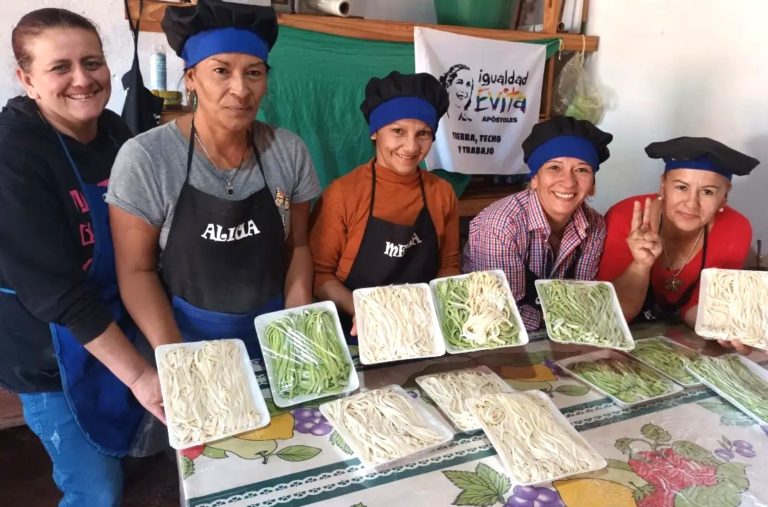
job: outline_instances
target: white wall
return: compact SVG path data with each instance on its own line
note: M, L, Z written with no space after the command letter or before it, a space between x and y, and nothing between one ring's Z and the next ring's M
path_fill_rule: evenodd
M15 61L11 47L11 31L20 18L29 11L45 7L62 7L86 16L96 24L101 34L108 63L112 73L112 95L107 107L120 113L124 99L124 92L120 79L130 68L133 56L133 43L127 20L124 16L123 0L1 0L0 5L0 63L0 103L4 104L9 98L22 93L22 89L15 79ZM145 83L149 82L149 55L154 44L166 44L164 34L142 32L139 41L140 60ZM181 60L169 53L168 58L168 89L177 89L182 67Z
M599 49L591 61L595 74L610 91L614 103L599 126L616 136L610 147L612 156L598 175L598 194L594 204L602 212L619 198L656 189L663 164L646 157L642 149L651 142L685 135L711 137L755 157L763 162L747 177L734 177L729 203L749 217L754 229L754 239L763 239L764 251L768 248L768 92L768 32L764 29L768 14L768 3L763 0L592 0L588 32L600 36Z
M764 0L591 0L588 32L601 36L599 50L590 62L593 72L609 91L613 103L600 126L616 136L611 148L612 156L599 174L596 207L603 211L620 198L636 193L654 190L661 172L660 164L645 157L643 147L653 141L684 135L712 137L764 161L748 178L735 178L730 203L749 217L755 230L755 239L762 238L768 250L768 95L768 32L764 28L768 15L768 3ZM122 108L123 92L119 78L131 66L132 42L123 13L122 0L4 0L0 7L0 103L21 91L13 76L14 67L10 43L11 28L29 10L46 6L61 6L84 14L97 23L101 31L109 64L113 74L113 94L108 107L116 111ZM434 22L433 0L356 0L351 14L375 18ZM140 41L140 60L147 81L149 53L153 45L165 43L163 34L143 32ZM181 61L168 54L168 87L176 90L181 74Z

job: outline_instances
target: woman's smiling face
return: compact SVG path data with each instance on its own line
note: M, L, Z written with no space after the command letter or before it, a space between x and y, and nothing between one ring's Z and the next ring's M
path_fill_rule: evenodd
M376 160L380 164L399 174L407 175L417 171L419 163L425 158L431 148L433 141L433 133L431 128L421 120L413 119L400 119L381 128L371 137L376 143Z
M591 166L581 159L570 157L560 157L549 160L542 165L532 179L530 187L535 190L542 208L549 220L551 225L563 225L567 223L575 211L581 206L588 196L593 195L595 190L595 183L593 170Z

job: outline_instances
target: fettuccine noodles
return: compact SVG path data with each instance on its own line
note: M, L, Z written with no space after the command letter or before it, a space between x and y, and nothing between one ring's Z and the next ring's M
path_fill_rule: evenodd
M768 349L768 276L757 272L730 270L713 270L710 275L710 281L700 301L703 318L697 323L696 331L707 336L725 339L736 339L747 345Z
M490 348L518 344L520 339L511 304L511 296L500 278L487 271L479 271L462 278L451 278L437 282L436 288L439 301L442 328L447 342L457 349L471 350L478 348Z
M378 464L407 456L427 447L443 441L447 439L427 423L421 415L416 412L411 401L391 388L382 388L331 402L325 405L326 414L334 428L342 434L346 442L354 449L361 459L369 463Z
M247 430L257 426L261 417L248 390L248 380L245 374L239 347L230 341L220 340L207 343L201 348L193 351L183 347L175 348L164 355L157 367L164 384L163 399L169 427L181 445L210 441L218 437Z
M473 409L493 443L496 450L508 467L510 472L519 483L535 483L584 472L593 469L598 459L591 450L573 437L543 404L540 400L530 393L504 393L487 395L477 399Z
M359 331L359 352L365 363L373 363L414 358L432 355L435 339L431 306L426 290L418 286L399 285L375 288L365 294L359 296L360 303L356 310L356 317Z
M479 429L480 425L466 404L466 400L486 394L494 394L503 392L507 387L500 378L495 375L482 372L476 369L465 369L427 376L419 380L420 385L425 391L449 417L460 430L467 431Z

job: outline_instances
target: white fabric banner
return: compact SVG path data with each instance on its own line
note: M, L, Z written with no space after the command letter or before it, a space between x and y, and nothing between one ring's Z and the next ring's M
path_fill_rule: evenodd
M530 133L533 126L538 122L546 54L546 45L499 41L461 35L415 26L414 33L416 72L428 72L439 79L449 93L449 109L440 122L435 142L426 160L429 170L440 168L450 171L468 174L526 174L528 169L523 162L522 142Z

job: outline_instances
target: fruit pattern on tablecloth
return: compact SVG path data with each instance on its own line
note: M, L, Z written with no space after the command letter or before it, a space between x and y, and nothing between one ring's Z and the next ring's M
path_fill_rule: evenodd
M508 477L486 464L478 464L474 472L455 470L443 471L444 476L461 490L453 505L485 507L501 504L505 507L736 507L742 504L742 496L748 489L750 484L746 474L746 466L758 464L750 460L757 457L753 444L745 440L732 440L724 435L718 441L720 447L711 451L695 443L684 440L672 441L672 435L662 427L654 424L644 424L638 437L626 437L615 440L615 448L628 457L626 461L610 459L608 469L552 482L554 490L544 486L512 486Z

